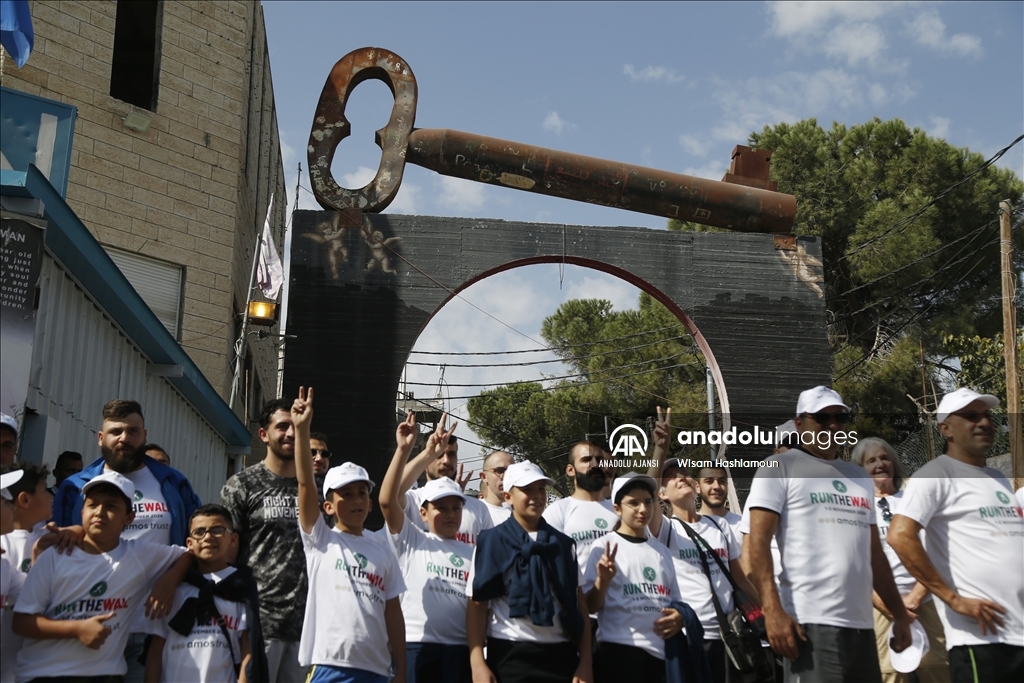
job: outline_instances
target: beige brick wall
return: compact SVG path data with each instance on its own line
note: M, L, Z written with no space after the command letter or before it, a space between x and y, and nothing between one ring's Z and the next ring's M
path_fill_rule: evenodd
M265 30L260 3L229 0L164 1L158 104L149 129L143 133L126 128L122 122L133 106L109 96L111 66L117 3L113 0L34 0L30 3L36 46L27 65L20 70L6 58L2 85L78 107L67 201L101 243L184 266L185 280L181 343L211 383L226 399L230 392L234 336L244 306L254 250L270 194L276 195L276 241L280 253L283 237L285 190ZM269 339L249 343L264 399L275 396L277 384L277 348Z

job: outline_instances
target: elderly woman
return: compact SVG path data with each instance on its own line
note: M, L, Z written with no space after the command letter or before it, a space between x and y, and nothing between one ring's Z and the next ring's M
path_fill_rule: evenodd
M876 499L877 527L884 551L890 563L895 580L909 614L922 625L928 635L930 648L916 672L917 678L921 683L949 682L949 669L943 628L930 594L909 573L886 540L888 529L894 514L899 512L903 492L902 488L906 475L893 447L883 439L872 437L861 439L850 454L852 462L863 467L873 479ZM894 671L890 661L888 639L892 617L877 594L873 593L875 632L880 665L885 683L907 683L910 679L909 675Z

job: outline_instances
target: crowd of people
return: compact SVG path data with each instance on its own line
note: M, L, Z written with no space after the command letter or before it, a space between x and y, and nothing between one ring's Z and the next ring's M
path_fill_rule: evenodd
M131 400L112 400L103 409L98 458L84 468L82 454L63 452L56 463L52 490L46 466L14 461L18 425L4 415L0 558L0 683L33 681L405 683L665 682L736 683L766 681L841 683L1019 682L1024 679L1024 495L985 462L993 443L995 397L963 389L946 394L936 411L945 451L908 478L893 448L881 438L860 438L845 461L834 438L800 438L808 434L833 436L848 427L851 410L834 390L819 386L799 394L794 419L778 428L773 467L759 468L742 513L729 509L729 472L671 457L671 409L658 410L649 470L617 473L606 445L584 440L570 448L564 468L573 493L549 504L552 480L538 464L495 450L482 463L479 497L465 491L472 477L459 465L456 426L443 418L414 455L422 436L413 413L395 427L395 452L380 483L353 461L332 466L327 434L313 431L314 390L266 404L258 419L267 457L228 479L216 504L203 504L163 448L148 442L142 406ZM364 528L375 497L386 522L378 532Z

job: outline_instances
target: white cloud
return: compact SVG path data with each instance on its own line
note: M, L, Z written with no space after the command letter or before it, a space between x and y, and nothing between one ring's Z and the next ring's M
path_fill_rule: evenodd
M438 178L440 189L436 200L438 205L444 210L459 213L477 211L486 203L486 185L461 178L442 176Z
M557 111L550 111L544 120L542 126L544 130L555 133L556 135L561 136L564 130L568 129L575 128L575 124L570 123L561 118Z
M683 134L679 136L679 142L685 151L692 155L702 157L706 155L712 146L712 141L704 137L687 134Z
M893 10L901 3L889 2L835 2L796 1L792 2L768 2L769 23L773 33L781 37L792 38L822 33L829 24L836 21L843 22L862 22L877 19Z
M649 65L641 69L637 69L631 64L625 64L623 67L623 73L633 81L642 82L663 82L671 84L682 82L686 78L678 73L673 69L662 65L657 66Z
M621 311L638 308L639 289L631 284L613 276L584 269L582 279L575 273L567 289L563 290L565 294L563 301L573 299L604 299L611 302L614 310Z
M685 175L719 181L724 177L727 169L726 165L723 161L717 160L712 160L707 163L699 167L690 167L684 168L683 172Z
M949 135L951 122L951 119L939 116L931 116L931 126L928 131L932 137L939 138L945 138Z
M929 9L922 12L906 23L907 28L914 39L920 45L944 52L954 53L963 57L980 58L983 52L980 38L974 35L963 33L947 36L945 24L936 9Z
M865 22L839 24L831 30L823 49L827 55L833 57L844 58L851 67L861 62L872 64L879 60L886 47L886 40L881 28L874 24Z

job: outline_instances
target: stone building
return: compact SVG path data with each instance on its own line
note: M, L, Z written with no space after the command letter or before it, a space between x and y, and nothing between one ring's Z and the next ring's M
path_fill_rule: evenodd
M233 344L239 333L254 254L271 195L275 244L280 254L286 214L286 197L262 4L230 0L105 0L101 1L35 0L29 3L36 41L28 63L20 70L8 55L2 66L2 86L77 107L66 202L114 260L223 399L230 395L234 364ZM261 402L276 395L278 383L277 340L250 338L236 411L250 427Z

